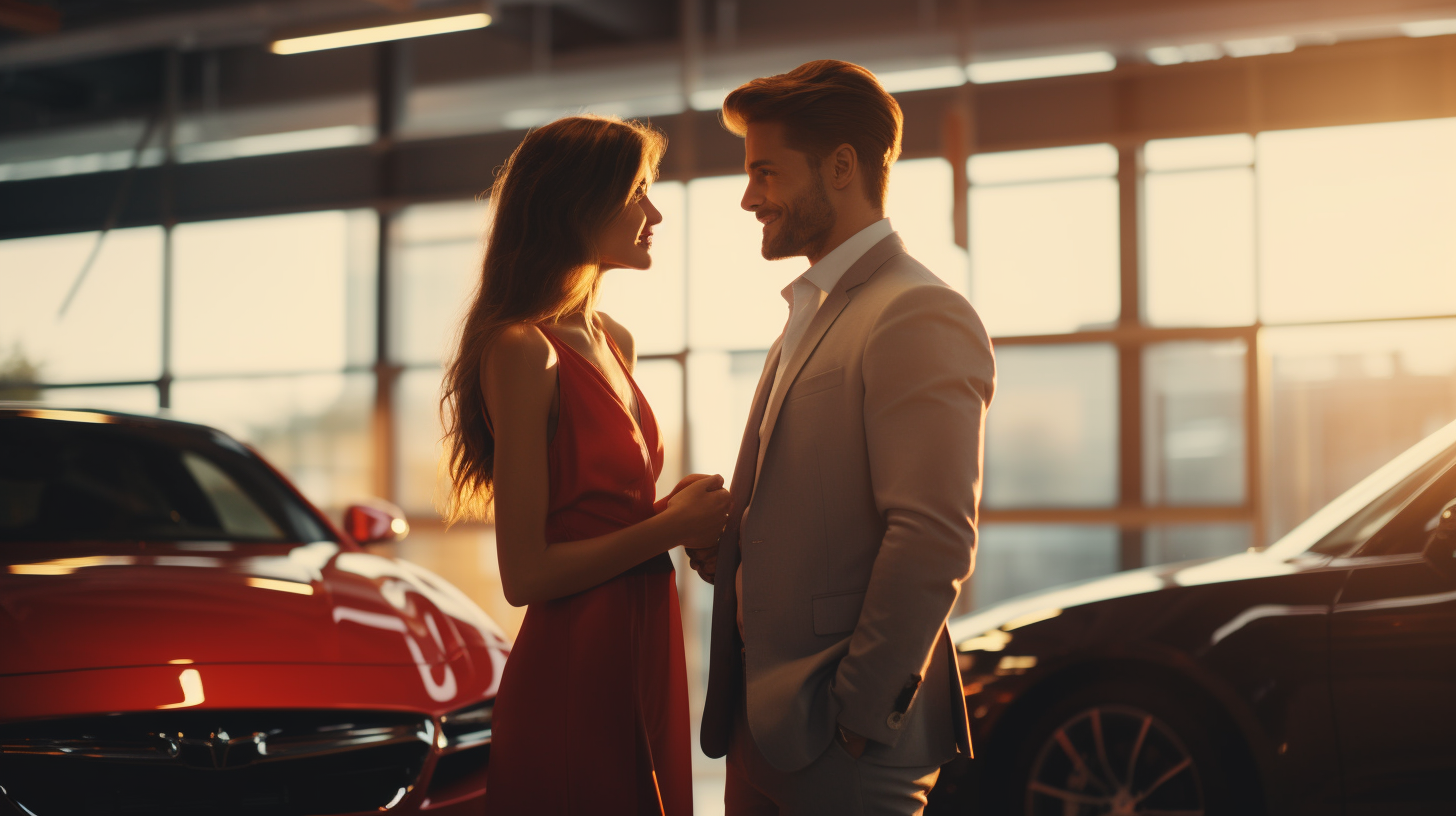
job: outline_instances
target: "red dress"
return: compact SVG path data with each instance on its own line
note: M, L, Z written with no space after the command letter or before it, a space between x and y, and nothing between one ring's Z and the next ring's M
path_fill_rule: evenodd
M693 811L689 716L679 603L670 559L664 553L598 586L567 597L530 605L502 676L495 707L486 812L492 816L575 814L688 816ZM548 543L593 538L652 517L656 479L662 468L663 450L654 416L633 380L632 385L641 416L640 429L601 371L571 347L543 331L558 353L559 419L548 449L550 495L546 531ZM626 371L619 351L612 345L613 354Z

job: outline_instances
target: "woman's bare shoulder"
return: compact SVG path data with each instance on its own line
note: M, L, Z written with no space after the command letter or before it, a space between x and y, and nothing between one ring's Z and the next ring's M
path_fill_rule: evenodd
M539 327L526 323L516 323L504 327L491 341L481 361L486 370L512 379L550 372L557 364L556 351Z

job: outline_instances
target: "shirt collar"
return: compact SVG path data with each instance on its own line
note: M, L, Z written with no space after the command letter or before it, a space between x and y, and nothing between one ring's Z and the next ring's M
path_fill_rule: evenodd
M825 293L832 291L844 274L871 248L893 232L889 219L882 218L861 230L840 244L807 270L802 277L816 286Z

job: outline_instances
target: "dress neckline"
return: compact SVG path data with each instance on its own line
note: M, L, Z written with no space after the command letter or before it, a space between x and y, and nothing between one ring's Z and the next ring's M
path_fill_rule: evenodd
M640 417L644 400L639 388L611 334L603 327L599 327L609 346L620 369L626 378L638 409L636 415L612 385L610 380L606 375L595 363L554 333L542 327L542 332L547 335L553 345L567 349L576 359L587 367L598 382L612 397L622 411L632 423L644 445L646 444L643 422Z

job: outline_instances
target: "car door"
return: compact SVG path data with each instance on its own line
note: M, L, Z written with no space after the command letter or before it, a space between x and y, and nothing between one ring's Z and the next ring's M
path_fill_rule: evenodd
M1331 615L1331 680L1348 816L1397 816L1456 813L1456 573L1450 551L1452 536L1438 534L1439 516L1456 496L1456 468L1448 462L1412 496L1366 524L1385 522L1343 563L1351 569Z

